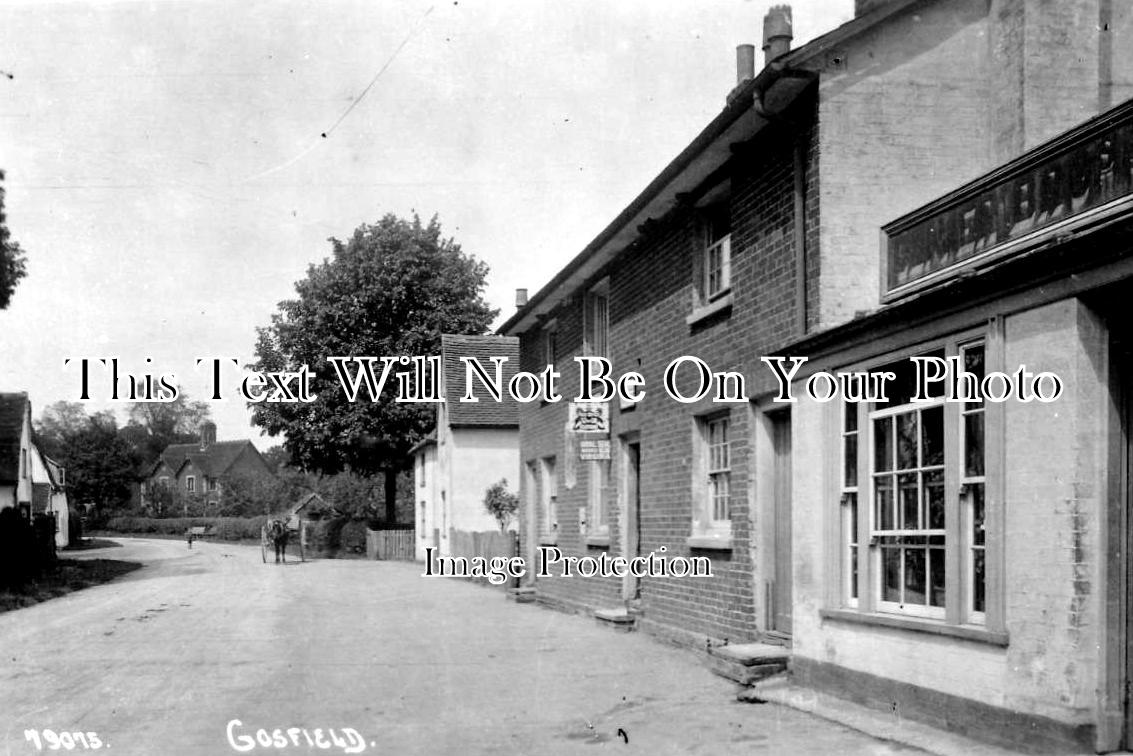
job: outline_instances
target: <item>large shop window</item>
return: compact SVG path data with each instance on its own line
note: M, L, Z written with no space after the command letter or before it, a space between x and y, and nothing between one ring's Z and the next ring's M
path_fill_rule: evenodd
M842 607L862 613L934 621L944 625L987 626L989 560L985 526L988 497L985 459L988 435L984 402L946 401L944 384L935 383L926 396L915 402L915 363L904 358L875 369L894 373L884 402L843 402L837 422L840 457L838 492L840 593ZM952 358L979 383L985 372L986 348L983 339L952 341L925 356Z

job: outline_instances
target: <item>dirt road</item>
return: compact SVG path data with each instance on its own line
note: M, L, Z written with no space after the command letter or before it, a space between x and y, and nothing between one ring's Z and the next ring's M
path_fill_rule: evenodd
M405 563L327 560L280 566L261 563L259 548L198 541L190 552L181 541L117 539L124 546L82 553L86 556L142 561L147 566L117 581L0 616L0 753L27 754L51 750L119 754L326 753L440 754L633 753L891 753L902 749L786 708L735 703L733 685L708 673L690 653L666 647L646 637L598 628L593 620L506 601L500 591L447 578L420 578L420 566ZM44 731L72 733L61 744Z

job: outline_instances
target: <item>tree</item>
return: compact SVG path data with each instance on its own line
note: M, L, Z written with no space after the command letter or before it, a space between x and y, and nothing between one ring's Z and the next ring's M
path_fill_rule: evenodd
M6 309L9 305L16 286L21 279L26 276L25 256L18 243L12 240L7 224L7 220L4 208L5 191L0 185L0 310ZM4 181L4 173L0 170L0 182Z
M135 449L120 435L116 420L111 412L105 411L90 416L77 432L67 434L61 456L66 469L69 497L78 504L93 504L100 513L108 509L122 506L130 502L131 486L137 483L137 468L140 461Z
M59 462L65 462L64 452L70 438L82 431L89 421L84 404L80 402L58 401L43 408L39 421L35 425L36 441L39 448L43 453Z
M484 500L485 510L496 519L502 533L507 532L507 527L515 517L518 510L519 501L518 496L507 489L507 479L502 479L487 489Z
M454 239L444 238L436 217L424 226L416 215L409 221L387 213L377 224L359 226L347 243L331 238L332 256L308 268L307 277L296 284L298 298L281 302L270 326L258 329L257 360L251 367L260 372L294 371L307 364L313 372L317 398L311 403L252 403L253 421L273 436L282 433L293 463L306 470L330 475L347 470L368 476L384 473L385 521L395 522L397 473L408 465L408 451L433 427L433 405L395 402L389 389L373 403L367 395L352 404L342 392L327 356L437 355L442 333L477 334L485 332L496 314L481 297L488 266L463 252Z
M201 423L210 419L210 409L208 403L201 401L192 401L184 391L179 389L177 398L170 402L134 402L128 410L129 423L121 430L124 436L137 450L144 464L154 461L168 445L178 443L190 443L197 439Z

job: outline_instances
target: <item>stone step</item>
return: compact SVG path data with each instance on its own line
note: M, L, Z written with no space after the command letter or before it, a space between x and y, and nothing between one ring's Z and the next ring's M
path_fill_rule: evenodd
M719 675L744 685L749 685L786 670L790 654L789 650L784 646L761 643L729 644L710 647L707 656L707 663L710 670Z
M633 631L635 622L635 616L624 607L616 607L618 608L598 609L594 611L594 616L600 625L606 625L625 632Z
M517 603L534 603L536 600L536 593L535 588L527 587L509 589L506 593L506 598Z

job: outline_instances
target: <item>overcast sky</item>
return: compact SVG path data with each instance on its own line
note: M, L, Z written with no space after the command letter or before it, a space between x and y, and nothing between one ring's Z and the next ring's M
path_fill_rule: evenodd
M491 267L486 298L506 317L514 311L514 288L538 289L593 238L720 111L735 80L735 45L760 42L764 0L623 1L458 0L277 3L121 2L0 2L0 139L9 229L27 253L29 274L0 318L0 391L29 391L36 417L49 402L79 398L79 374L63 360L119 356L127 372L173 373L194 398L203 398L203 376L193 368L195 358L221 356L252 361L255 335L311 264L329 255L328 236L342 237L385 213L438 215L446 233ZM793 4L796 46L850 19L853 0L804 0ZM250 437L263 449L274 443L250 427L245 405L233 399L212 406L222 439ZM95 373L97 393L108 396L110 380Z

